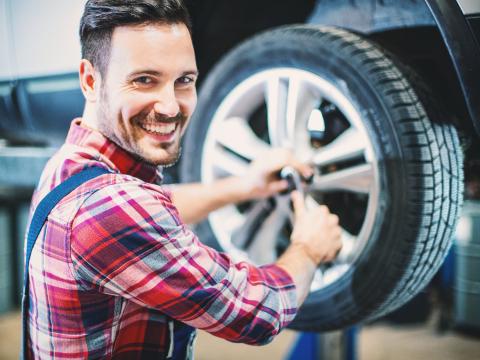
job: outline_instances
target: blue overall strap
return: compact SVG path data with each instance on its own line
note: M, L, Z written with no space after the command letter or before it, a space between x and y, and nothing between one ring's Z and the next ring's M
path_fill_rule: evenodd
M101 175L109 173L107 169L99 167L89 167L75 174L57 186L46 195L37 206L33 215L28 231L26 246L24 281L22 305L22 315L23 329L22 338L23 336L22 345L21 356L26 358L27 346L27 334L28 326L27 319L29 308L29 264L32 250L39 234L50 213L55 206L66 196L81 185L88 181Z
M166 358L169 360L189 360L193 359L193 348L194 342L196 335L196 330L192 327L179 321L171 320L169 323L169 325L171 332L170 336L174 338L170 340L170 348L169 353Z

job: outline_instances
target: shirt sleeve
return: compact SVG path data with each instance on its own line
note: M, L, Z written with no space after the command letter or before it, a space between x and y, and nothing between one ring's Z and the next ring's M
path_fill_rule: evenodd
M102 293L124 297L141 305L156 309L169 316L190 325L231 341L252 344L267 344L283 328L292 321L296 313L296 290L290 275L276 265L257 267L245 262L235 263L227 254L218 252L200 242L197 238L179 219L177 211L168 195L159 186L141 183L122 183L104 187L91 194L80 208L72 224L71 253L75 275L86 286Z

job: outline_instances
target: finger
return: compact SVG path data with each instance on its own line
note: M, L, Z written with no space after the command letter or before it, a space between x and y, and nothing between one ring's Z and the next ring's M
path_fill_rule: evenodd
M296 166L296 170L301 174L303 178L307 179L311 177L314 173L313 168L306 164L300 163L299 162Z
M334 214L330 214L329 217L330 224L335 225L339 224L339 218L338 216Z
M292 166L295 170L301 174L303 178L307 178L311 177L314 173L313 168L309 165L302 162L301 162L296 158L292 155L285 160L289 162L286 165Z
M317 208L319 212L323 215L325 215L330 214L329 209L326 205L321 205Z
M310 178L313 174L313 168L307 164L301 162L296 158L291 150L281 148L277 148L271 152L272 158L271 166L272 171L277 171L287 166L291 166L305 178Z
M305 211L305 201L303 196L300 192L295 190L296 191L292 191L291 195L295 217L296 221L299 217L301 217Z
M282 180L278 181L275 181L271 182L268 186L268 190L269 194L274 194L287 190L289 184L287 180Z

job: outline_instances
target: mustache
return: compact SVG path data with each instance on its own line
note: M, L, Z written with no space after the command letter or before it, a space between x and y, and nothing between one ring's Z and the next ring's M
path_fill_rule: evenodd
M184 122L186 121L188 117L180 111L178 114L173 117L167 117L160 114L142 113L138 114L131 119L136 122L156 122L169 123Z

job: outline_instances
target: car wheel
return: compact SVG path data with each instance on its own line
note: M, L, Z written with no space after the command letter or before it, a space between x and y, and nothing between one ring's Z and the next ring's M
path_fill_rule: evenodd
M430 100L423 100L406 73L380 47L357 35L337 28L301 25L295 25L268 31L243 43L225 56L208 76L201 90L197 109L184 141L184 158L181 164L181 179L186 182L197 181L210 182L225 176L244 174L249 162L270 147L286 147L315 168L315 176L306 193L308 206L325 204L340 217L344 246L337 260L318 268L308 297L291 326L295 329L313 331L333 330L378 317L401 306L427 285L440 266L449 248L462 200L463 183L462 154L456 130L446 121L444 113L435 110ZM217 249L227 252L237 260L247 260L259 265L275 261L288 246L292 226L288 195L279 195L274 198L227 206L213 213L196 228L201 241Z

